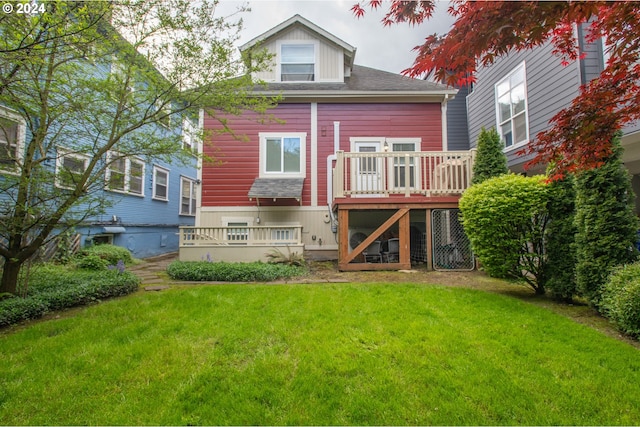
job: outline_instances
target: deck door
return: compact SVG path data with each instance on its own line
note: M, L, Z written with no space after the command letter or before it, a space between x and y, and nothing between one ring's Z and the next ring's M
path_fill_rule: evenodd
M390 147L393 154L390 160L389 172L391 175L389 178L390 185L397 191L405 191L407 188L415 190L420 182L420 171L418 158L412 155L407 157L405 153L418 151L416 142L408 141L391 141Z
M367 197L381 196L383 189L383 166L381 157L364 157L355 159L352 168L353 173L352 181L354 184L354 196ZM356 141L354 144L354 151L360 153L376 153L381 152L381 141Z

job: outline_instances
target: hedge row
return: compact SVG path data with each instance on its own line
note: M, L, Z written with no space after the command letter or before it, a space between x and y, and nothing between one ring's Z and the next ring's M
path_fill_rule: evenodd
M281 264L269 264L260 262L242 263L216 262L196 261L176 261L168 265L167 271L169 276L174 280L195 281L215 281L238 282L263 282L298 276L304 273L304 268L300 267Z
M139 278L132 273L106 270L97 272L90 272L78 270L67 270L61 267L43 266L32 273L30 278L26 296L9 298L0 301L0 326L6 326L25 320L38 318L52 311L98 302L103 299L130 294L137 290L140 282Z

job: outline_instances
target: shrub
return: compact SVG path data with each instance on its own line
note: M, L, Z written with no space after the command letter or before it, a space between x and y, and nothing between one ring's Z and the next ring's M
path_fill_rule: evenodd
M493 128L488 131L483 127L478 137L476 158L473 167L473 173L472 184L478 184L490 178L509 173L506 156L503 151L503 146L499 133Z
M26 297L15 297L0 301L0 326L10 325L24 320L38 318L51 311L92 303L111 297L126 295L137 290L140 281L138 277L128 272L121 273L116 270L111 271L107 270L97 272L77 270L68 270L63 267L49 267L35 269L29 279L29 284Z
M76 266L82 269L98 271L99 270L105 270L109 264L107 260L102 258L97 255L90 254L78 258L76 262Z
M640 337L640 263L635 263L616 268L609 277L602 290L601 307L603 314L612 320L621 331L637 338Z
M126 264L131 264L133 261L131 254L126 248L108 244L101 244L86 247L82 249L78 255L80 258L92 255L97 256L107 261L108 265L116 265L119 260L121 260Z
M578 290L595 308L599 306L602 288L614 267L634 262L637 258L636 246L638 222L634 212L634 198L629 174L621 164L621 150L617 136L613 143L613 153L606 163L597 169L582 172L577 177L576 202L576 216L577 232L576 236L577 252L576 279Z
M544 176L526 177L512 173L489 179L479 184L473 185L465 191L459 203L464 229L471 243L472 247L488 274L495 277L512 278L525 281L537 293L544 293L545 278L544 271L544 234L548 217L546 208L548 199L548 191Z
M300 267L282 264L268 264L260 262L242 263L216 262L190 261L176 261L168 265L167 271L170 277L175 280L196 281L216 281L239 282L259 282L270 281L285 278L294 277L302 274L305 270Z
M576 293L576 282L575 278L576 258L575 236L576 232L575 219L575 178L570 175L563 179L554 181L549 184L549 195L548 210L550 218L545 237L547 259L545 264L547 281L545 285L555 298L569 302Z

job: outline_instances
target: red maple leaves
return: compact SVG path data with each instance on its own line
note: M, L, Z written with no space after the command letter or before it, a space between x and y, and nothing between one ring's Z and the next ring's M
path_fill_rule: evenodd
M611 154L611 140L616 131L633 121L640 119L640 2L630 1L605 2L601 1L574 2L570 1L546 2L452 0L447 12L457 19L446 36L428 35L423 44L415 48L417 54L414 64L403 72L415 78L430 73L440 82L451 85L464 85L474 82L477 67L491 66L500 56L551 43L555 54L564 65L585 57L576 35L576 28L581 25L585 28L586 42L592 43L601 38L606 42L608 59L606 67L599 77L583 85L570 106L560 111L553 117L547 130L541 133L521 152L535 155L530 164L555 164L556 174L597 167ZM377 8L388 5L388 11L382 21L385 26L394 23L419 24L432 17L436 1L392 1L388 3L374 0L354 5L351 9L358 18L366 13L365 7Z

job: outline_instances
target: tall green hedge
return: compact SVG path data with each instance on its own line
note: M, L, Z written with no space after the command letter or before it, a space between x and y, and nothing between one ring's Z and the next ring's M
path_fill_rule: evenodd
M472 184L478 184L490 178L509 173L507 165L507 159L503 151L504 147L499 134L494 128L487 131L483 126L478 138L476 158L474 162Z
M512 278L525 281L538 293L544 293L545 279L544 233L548 218L546 209L548 198L548 190L544 176L527 177L513 174L507 174L489 179L466 190L459 203L465 232L470 240L473 249L488 274L495 277Z
M577 232L576 236L577 252L576 279L578 289L595 307L599 306L604 283L614 267L634 262L639 257L635 247L638 222L634 212L634 197L629 174L621 162L621 150L618 137L615 137L613 153L606 163L597 169L581 172L577 178L576 207L576 216Z
M546 249L547 259L545 264L547 281L546 286L557 299L571 301L576 292L575 270L576 266L576 252L575 237L576 233L575 216L575 179L571 174L563 179L551 182L548 187L549 191L548 209L550 220L546 232Z

